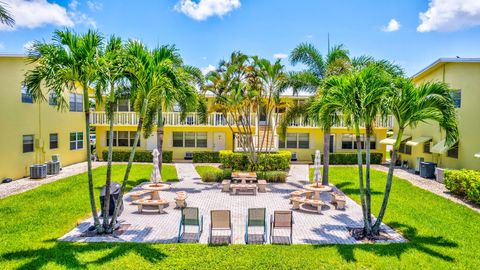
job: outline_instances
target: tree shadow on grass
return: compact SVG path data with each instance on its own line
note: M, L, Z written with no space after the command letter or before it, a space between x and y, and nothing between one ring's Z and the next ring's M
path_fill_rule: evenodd
M54 243L53 246L45 248L21 250L6 253L0 257L0 260L10 261L23 260L27 259L29 261L16 269L41 269L48 265L55 264L70 269L85 269L93 264L100 265L104 264L130 253L134 253L151 263L156 263L164 259L167 255L152 247L152 245L133 243L124 243L120 244L110 243L74 243L58 241L55 239L44 241ZM107 254L95 260L84 263L79 261L78 257L89 252L98 252L104 250Z
M454 258L433 249L434 247L453 248L458 247L458 244L441 236L426 236L418 235L417 229L408 225L395 222L393 222L388 225L403 232L404 237L408 238L409 242L401 243L389 243L367 244L343 245L336 245L338 252L346 262L356 262L355 251L359 250L373 253L378 256L394 256L398 258L403 254L410 250L414 250L439 259L449 262L455 262ZM321 248L325 246L317 245L314 247Z

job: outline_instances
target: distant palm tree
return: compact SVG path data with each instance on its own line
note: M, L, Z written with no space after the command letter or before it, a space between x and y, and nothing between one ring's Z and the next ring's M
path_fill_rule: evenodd
M415 86L411 79L402 79L397 80L395 84L395 91L391 92L387 98L389 113L393 115L398 125L398 132L396 142L394 143L387 179L382 205L378 216L373 228L373 233L378 235L387 206L391 189L395 163L404 132L407 127L414 127L423 122L428 121L437 122L442 130L445 131L445 144L452 147L457 141L459 136L457 118L453 100L450 94L450 88L444 83L434 82L430 82Z
M6 5L5 3L0 1L0 23L3 24L10 26L12 26L15 24L15 20L14 19L8 10L7 11Z
M316 94L317 99L321 98L324 90L322 87L323 80L331 76L342 74L351 70L351 62L348 50L342 45L335 46L329 51L325 57L311 44L304 43L297 46L291 53L289 58L292 65L303 64L308 68L306 70L298 72L292 72L290 75L290 84L295 94L300 91L304 91ZM323 130L324 135L323 146L323 168L322 185L328 185L328 177L330 137L330 131L334 123L335 114L319 116L318 111L307 109L305 105L302 105L303 108L294 108L288 111L285 115L284 121L288 122L297 116L294 112L303 112L307 114L320 125Z
M103 233L103 228L100 223L96 207L93 183L90 135L90 107L89 90L93 88L94 83L97 79L97 74L99 70L99 58L102 47L103 39L101 35L95 31L90 30L86 33L82 35L78 34L67 29L62 31L55 31L53 38L54 43L39 42L35 42L31 50L29 50L29 58L31 62L35 64L34 68L26 72L23 84L27 87L28 93L32 95L33 99L39 101L43 101L47 99L42 90L41 85L44 84L47 88L49 93L53 93L57 100L57 109L63 109L68 107L68 103L64 98L64 94L76 89L78 85L83 93L83 109L85 116L85 124L88 177L88 188L89 192L91 209L94 220L94 225L99 233ZM95 93L98 102L101 102L101 93Z

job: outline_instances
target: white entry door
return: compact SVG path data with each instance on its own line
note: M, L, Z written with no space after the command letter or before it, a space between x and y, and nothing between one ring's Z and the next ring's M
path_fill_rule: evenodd
M146 141L146 149L151 151L152 150L156 148L157 146L157 138L156 133L152 133L148 139Z
M226 136L224 132L215 132L214 135L213 143L213 147L214 151L216 151L225 150L226 146L226 142L225 140Z

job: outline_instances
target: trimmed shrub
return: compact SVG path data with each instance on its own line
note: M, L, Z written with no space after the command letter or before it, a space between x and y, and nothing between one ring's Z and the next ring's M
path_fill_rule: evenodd
M220 182L225 179L231 179L231 170L225 169L221 169L209 166L197 166L196 169L200 176L203 182Z
M267 181L268 182L282 183L286 182L287 174L286 172L282 171L260 171L258 172L257 173L257 179L263 179Z
M194 151L193 154L193 162L196 163L219 163L220 161L220 154L219 152L207 151Z
M142 162L151 163L153 159L152 153L151 151L143 150L136 150L134 158L134 162ZM128 162L129 157L130 155L130 151L126 150L114 150L112 153L112 161L117 162ZM171 163L172 161L173 152L171 151L163 151L163 155L162 157L163 163ZM102 157L105 162L108 158L108 150L104 150L102 153Z
M480 204L480 171L463 169L461 170L445 170L444 182L447 189L453 193L460 196L465 197L469 200L475 203Z
M257 169L263 171L282 171L288 169L290 165L291 152L287 151L280 151L276 153L264 154L259 154L258 160ZM251 170L250 165L248 161L248 156L244 153L234 152L230 150L224 150L220 152L220 161L224 168L229 168L235 170Z
M357 164L357 154L355 153L330 153L329 156L329 164L332 165L350 165ZM383 154L381 153L371 153L370 157L371 159L371 164L381 164L383 156ZM363 163L365 164L366 160L366 155L367 154L363 153L362 156ZM314 162L315 156L316 155L312 155L312 162ZM321 157L321 162L323 162L323 154Z

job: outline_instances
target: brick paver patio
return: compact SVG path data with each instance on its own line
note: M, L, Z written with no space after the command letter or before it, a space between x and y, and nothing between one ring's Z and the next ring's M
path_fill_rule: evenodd
M161 197L171 202L164 215L154 212L139 214L135 205L131 205L129 195L125 196L125 209L120 218L121 223L130 225L126 231L117 237L83 237L79 236L92 224L90 219L83 222L76 228L60 239L66 241L77 241L94 242L101 241L124 242L150 242L169 243L176 242L181 211L175 208L174 197L176 191L186 191L188 195L187 206L198 207L204 220L203 232L200 238L200 243L208 243L210 219L209 211L215 209L226 209L231 210L233 227L233 244L244 244L245 227L247 208L266 207L268 223L274 210L287 210L292 208L288 201L289 193L301 187L307 182L297 178L296 174L306 177L303 172L308 172L308 165L292 165L288 183L268 184L267 193L259 193L255 196L251 195L232 195L222 192L220 184L216 183L202 183L192 164L177 164L178 175L183 181L172 184L172 189L161 193ZM329 203L324 207L322 214L299 211L293 211L294 223L293 244L325 244L329 243L348 244L358 243L348 232L348 227L362 227L362 215L360 206L348 197L346 210L337 210ZM383 225L393 239L392 242L402 242L406 240L387 226ZM330 194L322 194L322 200L330 202Z

